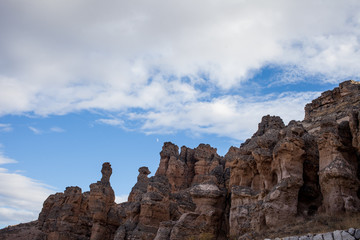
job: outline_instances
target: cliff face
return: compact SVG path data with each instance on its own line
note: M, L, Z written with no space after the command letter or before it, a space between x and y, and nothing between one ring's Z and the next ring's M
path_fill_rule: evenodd
M110 184L111 168L110 163L103 163L102 180L90 185L90 192L83 193L79 187L68 187L65 192L51 195L45 202L37 221L0 230L0 239L36 239L40 240L85 239L121 240L140 239L172 240L189 239L248 239L253 232L275 229L297 219L321 214L342 216L360 211L360 173L359 169L360 137L360 83L348 81L340 84L338 88L324 93L305 107L305 119L301 122L291 121L286 127L280 117L264 116L256 133L239 147L231 147L224 157L219 156L210 145L201 144L194 150L183 146L179 151L179 147L169 142L165 143L160 154L160 165L154 176L149 178L150 172L147 167L140 167L138 179L129 196L128 202L115 204L113 191Z
M359 112L360 108L360 83L355 81L349 80L339 84L339 87L322 93L321 96L314 100L310 103L305 106L305 117L302 123L307 130L312 133L319 130L321 122L325 119L329 119L338 123L345 121L349 121L349 117L352 112Z

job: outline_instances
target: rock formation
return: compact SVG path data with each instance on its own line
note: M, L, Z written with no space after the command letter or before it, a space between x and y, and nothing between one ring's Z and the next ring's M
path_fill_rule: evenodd
M160 164L154 176L148 177L151 171L146 167L140 167L137 181L125 203L115 204L113 191L110 184L111 168L109 163L103 164L101 181L90 185L90 192L83 192L77 187L67 187L65 192L52 195L46 200L37 221L0 230L0 239L17 239L58 240L66 239L113 240L151 239L160 240L201 239L256 239L253 233L275 229L299 218L305 218L319 214L343 216L360 211L360 83L353 81L345 81L333 90L324 93L305 107L305 121L292 121L286 126L278 116L264 116L258 126L257 132L239 147L231 147L224 157L218 155L215 148L201 143L197 148L191 149L184 146L180 148L172 143L166 141L160 153Z
M93 240L104 239L112 239L115 231L119 225L114 192L109 181L112 171L111 167L109 163L104 163L102 169L102 180L90 185L90 192L84 192L78 187L67 187L64 193L57 193L48 197L44 204L37 223L38 228L44 237L39 236L38 239L57 240L72 240L89 239Z

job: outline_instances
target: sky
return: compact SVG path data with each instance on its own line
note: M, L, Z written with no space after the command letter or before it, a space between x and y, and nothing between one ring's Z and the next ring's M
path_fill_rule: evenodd
M130 1L118 0L50 0L0 0L0 228L37 219L44 200L51 194L64 191L67 186L79 186L87 192L90 184L101 179L101 163L110 162L113 169L111 181L118 202L124 202L136 181L139 166L148 166L153 175L158 167L162 145L168 141L193 148L206 142L217 149L220 155L225 155L230 146L238 146L255 132L262 116L269 114L280 116L286 124L291 120L303 120L304 106L324 91L332 89L346 79L360 80L360 1L342 0L307 0L241 1L202 0L194 1L134 0Z

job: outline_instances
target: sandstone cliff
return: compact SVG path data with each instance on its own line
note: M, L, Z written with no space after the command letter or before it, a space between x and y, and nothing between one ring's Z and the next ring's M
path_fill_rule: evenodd
M104 163L102 170L102 180L90 185L90 192L83 192L77 187L68 187L65 192L52 195L46 200L37 221L0 230L0 239L69 240L75 239L106 240L154 239L158 240L203 239L255 239L259 237L259 233L273 230L293 222L319 215L347 217L360 211L360 83L353 81L345 81L333 90L324 93L305 107L305 119L301 121L291 121L288 125L284 124L280 117L264 115L256 133L239 147L231 147L223 158L210 145L200 144L197 148L191 149L184 146L180 149L171 142L165 143L160 154L160 165L153 177L147 177L150 173L147 167L139 168L138 180L130 193L128 202L115 204L113 191L110 184L111 168L110 163Z

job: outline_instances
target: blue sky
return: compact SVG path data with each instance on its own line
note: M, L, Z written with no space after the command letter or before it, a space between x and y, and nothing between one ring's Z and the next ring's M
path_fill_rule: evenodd
M5 0L0 3L0 227L36 219L44 201L49 194L64 191L65 187L77 185L87 192L89 184L99 180L101 166L104 161L110 161L113 167L112 184L119 202L125 199L136 181L138 167L148 166L154 175L159 163L159 155L163 142L171 141L180 146L196 147L201 143L208 143L217 148L220 155L224 155L230 146L237 146L254 133L262 116L268 114L281 116L286 124L292 119L303 120L304 106L323 91L336 87L339 82L350 79L360 80L360 1L221 1L217 0L195 1L114 1L79 0L73 1Z

